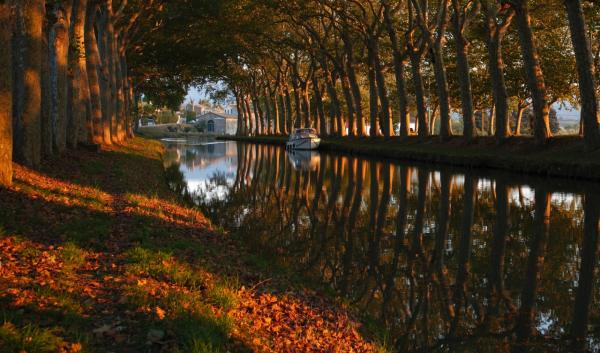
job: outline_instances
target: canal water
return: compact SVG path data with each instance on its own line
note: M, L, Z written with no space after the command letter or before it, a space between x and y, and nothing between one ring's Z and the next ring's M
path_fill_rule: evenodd
M165 164L172 187L192 200L216 223L244 238L252 249L276 260L282 265L330 288L365 313L389 333L388 341L398 352L498 352L521 351L533 352L586 350L600 352L600 272L593 268L598 251L598 216L600 212L600 185L587 182L524 177L497 171L476 171L345 155L304 152L289 153L277 146L228 142L202 142L166 141Z

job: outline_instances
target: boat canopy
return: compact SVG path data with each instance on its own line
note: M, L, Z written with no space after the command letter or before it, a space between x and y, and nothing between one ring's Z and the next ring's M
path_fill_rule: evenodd
M312 128L298 128L300 129L296 129L294 132L295 135L316 135L317 133L316 129Z

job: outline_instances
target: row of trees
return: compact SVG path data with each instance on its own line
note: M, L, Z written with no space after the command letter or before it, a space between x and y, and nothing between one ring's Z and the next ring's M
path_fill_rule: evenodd
M484 0L300 0L294 1L272 0L257 2L267 18L258 32L251 32L252 40L238 57L231 58L221 71L236 97L239 109L239 134L288 133L292 127L309 126L317 128L321 134L358 136L373 135L393 136L399 124L399 136L408 136L415 133L422 137L437 133L444 141L458 131L451 116L460 113L464 138L471 141L482 129L500 140L520 133L524 112L530 108L532 131L538 143L544 143L551 135L549 116L550 105L556 102L568 102L581 107L581 133L589 150L600 147L600 131L598 123L597 73L595 67L600 59L598 36L600 28L600 8L591 2L575 0L516 0L506 1ZM491 116L486 123L480 119L487 115ZM412 126L411 115L416 117Z
M140 42L143 38L145 26L140 26L141 19L148 25L159 6L155 1L121 0L59 0L55 1L35 0L1 0L0 5L0 66L2 70L0 77L0 184L10 184L12 160L34 168L44 158L84 144L110 144L123 141L132 135L132 119L131 112L134 106L134 83L128 67L127 55L133 44Z

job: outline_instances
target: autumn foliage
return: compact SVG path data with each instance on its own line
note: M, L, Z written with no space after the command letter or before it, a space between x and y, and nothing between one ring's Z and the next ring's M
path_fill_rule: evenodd
M0 310L3 320L0 324L0 351L51 352L109 351L198 352L250 351L259 352L368 352L376 350L377 346L365 339L355 316L342 306L324 298L318 292L293 286L283 277L258 271L248 261L249 256L237 241L216 230L200 212L186 206L166 186L160 161L160 147L158 143L135 139L125 145L109 147L100 153L71 154L49 161L39 172L15 164L15 181L13 187L0 189L0 224Z

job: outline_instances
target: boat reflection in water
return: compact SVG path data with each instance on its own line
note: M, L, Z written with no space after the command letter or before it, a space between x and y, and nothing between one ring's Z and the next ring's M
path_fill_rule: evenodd
M597 269L600 187L593 183L521 177L498 172L494 175L428 165L416 166L353 156L321 155L317 160L288 156L284 149L275 146L228 143L224 149L232 154L225 159L212 160L209 150L178 154L203 161L196 163L182 159L180 170L188 184L198 187L192 194L213 195L195 199L199 206L215 223L243 236L254 251L268 256L313 281L321 281L388 331L390 345L400 352L494 352L600 351L600 283Z
M320 162L320 157L319 153L313 150L291 150L287 152L291 163L295 170L308 170L312 171L316 170Z

